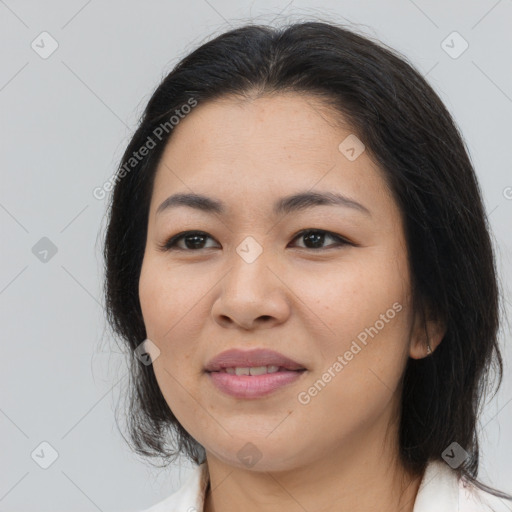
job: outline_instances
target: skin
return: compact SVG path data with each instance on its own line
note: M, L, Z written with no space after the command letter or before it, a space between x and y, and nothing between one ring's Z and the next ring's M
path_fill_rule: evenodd
M316 98L289 93L242 100L228 97L199 105L174 128L157 170L150 207L146 248L139 283L140 300L148 338L161 350L152 365L165 400L181 424L206 450L211 486L206 495L205 511L289 512L347 510L412 511L421 476L409 474L398 459L398 416L402 377L408 358L426 357L426 336L419 313L412 310L409 269L401 214L368 150L351 162L337 147L352 131ZM236 399L216 389L203 369L209 360L222 351L231 348L273 348L308 368L298 381L260 399ZM371 216L349 208L327 205L275 217L271 207L278 198L301 191L336 191L366 206ZM402 307L355 356L305 405L296 396L309 388L344 354L364 329L374 325L396 302ZM156 215L156 209L168 196L178 192L203 194L226 202L227 214L223 216L181 206ZM192 239L178 241L179 250L165 252L159 249L169 237L189 229L208 233L197 250ZM264 251L250 264L235 250L250 235ZM352 244L341 245L327 235L317 245L297 232L306 229L326 230L344 238ZM249 468L236 454L250 441L261 458ZM432 351L445 333L433 319L427 321Z

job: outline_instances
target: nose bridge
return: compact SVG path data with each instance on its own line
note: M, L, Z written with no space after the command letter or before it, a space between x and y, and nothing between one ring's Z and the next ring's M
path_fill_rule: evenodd
M281 322L287 317L288 306L286 298L279 291L279 281L272 270L271 248L264 248L253 236L248 235L235 247L229 261L230 269L224 277L219 294L213 308L212 312L217 321L225 322L226 317L236 324L242 325L246 328L256 322L258 318L270 319Z
M257 292L256 288L261 290L261 286L266 279L265 274L271 273L268 268L270 248L268 246L264 249L263 242L258 241L253 235L246 235L243 239L235 248L231 258L232 266L231 275L230 279L235 283L235 286L241 285L243 292L250 295Z

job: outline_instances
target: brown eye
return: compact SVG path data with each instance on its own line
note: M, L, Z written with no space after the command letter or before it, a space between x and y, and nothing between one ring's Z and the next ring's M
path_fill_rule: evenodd
M195 250L205 249L205 240L209 238L213 240L207 233L196 231L190 231L186 232L180 233L172 237L159 248L164 251L171 250L197 251ZM183 240L185 246L179 246L178 243L182 241Z
M302 239L305 244L305 248L310 249L323 249L342 246L343 245L350 245L350 243L338 235L327 231L321 230L305 230L299 233L293 240ZM329 238L336 241L336 243L326 247L322 246L327 238Z
M320 250L333 248L352 244L340 236L324 230L312 229L302 231L295 236L293 240L302 239L304 243L303 249ZM212 247L206 247L207 238L213 240L211 236L204 232L198 231L187 231L173 236L166 241L163 245L159 246L160 250L164 251L177 250L190 252ZM327 238L336 241L328 246L323 246Z

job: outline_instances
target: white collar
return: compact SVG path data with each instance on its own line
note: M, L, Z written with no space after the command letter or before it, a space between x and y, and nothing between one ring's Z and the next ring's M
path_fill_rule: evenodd
M436 460L430 462L427 466L420 484L414 505L413 512L452 512L459 511L459 481L457 475L446 463Z

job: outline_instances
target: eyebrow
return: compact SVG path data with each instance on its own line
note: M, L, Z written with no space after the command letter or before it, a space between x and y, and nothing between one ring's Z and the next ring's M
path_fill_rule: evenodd
M273 212L275 216L284 215L293 212L302 211L313 207L322 205L337 206L354 209L371 217L371 213L366 207L352 199L338 193L328 192L315 192L305 191L281 198L274 203ZM157 209L156 213L157 215L169 209L181 206L185 206L209 213L224 215L226 214L226 207L220 200L206 196L194 193L179 193L170 196L161 203Z

